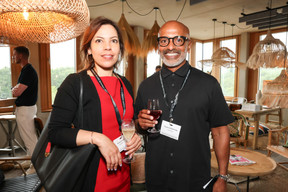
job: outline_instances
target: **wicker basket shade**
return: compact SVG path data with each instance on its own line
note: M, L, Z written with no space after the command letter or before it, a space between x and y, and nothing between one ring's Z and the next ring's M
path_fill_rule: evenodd
M118 27L120 28L122 35L124 43L125 49L125 54L131 54L136 56L140 56L141 52L141 46L138 38L131 27L128 23L124 15L125 14L122 14L120 19L118 22Z
M273 80L264 80L263 83L263 95L260 101L261 104L270 107L276 107L278 106L282 108L288 108L288 75L286 70L284 69L283 69L278 77Z
M89 10L85 0L32 0L15 1L13 0L3 0L0 5L0 36L8 37L10 41L21 42L50 43L55 43L65 41L79 36L89 24L90 19ZM23 16L25 11L28 13L27 19Z
M148 33L145 39L142 44L142 54L145 56L147 56L148 52L153 51L153 50L158 51L158 43L157 39L158 37L158 33L160 28L156 20L155 20L154 24L150 31Z
M246 64L248 68L255 69L262 67L267 68L283 67L283 64L286 57L286 47L283 42L282 43L279 39L275 39L271 34L271 31L269 30L264 40L258 42L253 49L253 51Z
M226 67L228 68L238 66L236 67L241 67L245 66L245 64L241 62L235 61L236 57L236 54L230 49L226 47L221 47L215 51L212 56L211 59L203 60L200 61L203 65L208 66L219 66Z

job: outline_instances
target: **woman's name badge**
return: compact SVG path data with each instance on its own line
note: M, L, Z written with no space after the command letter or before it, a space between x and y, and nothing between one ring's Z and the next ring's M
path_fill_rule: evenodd
M113 142L118 148L121 153L126 147L126 143L123 136L122 135L117 138L113 140Z
M181 128L181 126L164 120L162 122L160 133L161 134L176 140L178 140Z

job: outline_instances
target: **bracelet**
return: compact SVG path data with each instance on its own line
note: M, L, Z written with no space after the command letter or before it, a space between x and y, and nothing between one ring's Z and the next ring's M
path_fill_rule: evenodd
M90 144L94 144L93 141L93 132L94 134L93 130L91 133Z
M229 179L229 174L225 175L218 174L217 176L218 177L216 178L221 177L219 178L227 182Z

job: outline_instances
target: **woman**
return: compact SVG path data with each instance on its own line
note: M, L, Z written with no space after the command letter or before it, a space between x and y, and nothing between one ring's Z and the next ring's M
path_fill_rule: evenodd
M120 153L118 147L112 142L121 136L119 125L116 114L117 108L121 119L132 119L134 111L133 108L132 88L129 82L125 78L118 75L113 71L123 55L124 51L124 46L120 31L116 24L112 21L102 17L98 17L92 21L90 25L86 30L83 36L81 51L84 55L85 69L79 73L82 77L83 81L83 129L71 129L71 123L77 124L74 119L77 114L77 109L79 93L79 78L78 74L70 74L64 81L58 90L53 107L49 128L49 138L52 143L67 147L72 147L84 145L91 143L97 146L97 151L91 163L86 179L86 183L81 191L130 191L130 166L121 162L126 152L131 158L133 154L141 145L141 138L135 133L132 139L127 145L126 149ZM113 105L111 96L117 105Z

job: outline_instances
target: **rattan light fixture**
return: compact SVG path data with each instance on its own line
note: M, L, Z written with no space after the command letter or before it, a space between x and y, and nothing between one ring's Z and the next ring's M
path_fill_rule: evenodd
M118 26L121 31L125 49L125 55L131 54L136 56L140 56L141 54L141 45L138 38L131 27L128 23L124 15L124 1L126 0L121 0L122 2L122 14L118 22Z
M157 22L156 17L157 19L157 14L156 14L158 9L159 9L158 7L154 7L155 13L155 20L154 24L151 29L148 33L144 41L143 40L142 49L142 54L145 56L147 56L148 52L153 51L153 50L158 51L158 40L157 42L158 35L160 28Z
M199 61L203 64L201 65L210 66L220 66L228 68L235 67L235 66L239 67L243 67L244 65L244 63L236 61L236 54L230 49L226 47L220 47L213 53L211 59L201 60ZM214 43L215 41L215 22L218 20L216 19L211 20L214 21ZM223 22L224 26L224 39L225 37L225 26L226 22ZM232 37L233 35L233 27L236 25L232 24L231 23L232 29Z
M25 0L21 1L7 0L2 0L0 6L0 35L9 38L9 40L19 42L51 43L62 42L79 36L89 24L90 19L89 10L85 0Z
M267 37L263 40L258 42L255 46L251 55L247 61L246 66L252 69L256 69L262 67L266 68L283 67L284 60L286 59L286 51L287 53L286 47L283 42L278 39L275 39L272 35L270 30L268 30Z
M262 105L266 105L269 107L275 107L288 108L288 77L287 70L283 69L281 73L278 77L273 80L264 80L263 83L263 95L260 102L261 102Z

